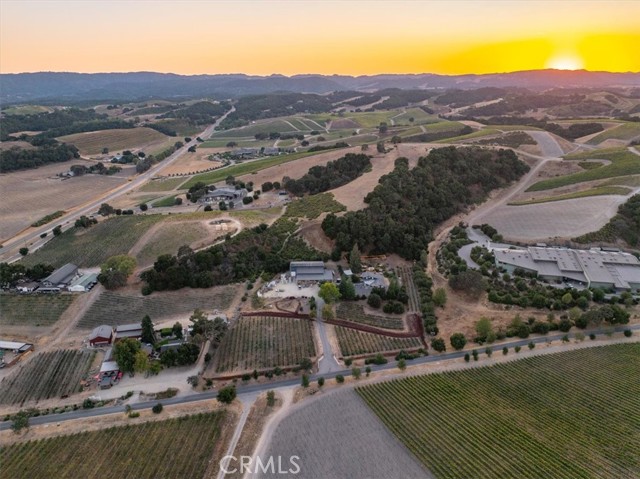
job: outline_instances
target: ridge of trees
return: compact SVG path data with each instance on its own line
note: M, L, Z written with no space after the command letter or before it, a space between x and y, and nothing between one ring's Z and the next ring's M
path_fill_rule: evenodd
M224 242L207 249L195 252L186 246L181 247L176 255L160 255L152 268L142 273L141 277L146 283L143 289L143 294L149 294L154 291L179 289L183 287L204 288L256 278L262 274L272 275L287 270L290 260L314 260L325 259L322 254L311 248L300 238L294 235L298 225L293 221L288 219L280 219L270 227L264 224L245 230Z
M510 150L491 150L479 148L464 148L448 147L432 150L427 157L420 158L416 168L410 169L406 158L397 158L394 170L381 178L375 189L365 197L366 209L348 213L340 217L330 213L322 223L322 228L329 238L336 240L336 250L347 252L357 243L360 249L371 254L396 253L407 259L418 260L432 238L432 231L436 226L470 205L482 201L491 190L502 187L519 178L530 169Z
M312 195L330 190L351 182L362 174L371 167L370 156L363 154L348 153L345 156L334 161L330 161L324 166L319 165L310 168L306 174L299 179L284 178L284 188L296 196L302 196L307 193Z

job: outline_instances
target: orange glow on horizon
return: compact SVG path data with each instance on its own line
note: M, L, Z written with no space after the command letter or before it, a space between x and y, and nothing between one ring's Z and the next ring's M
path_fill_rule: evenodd
M310 0L303 2L277 1L143 1L1 0L0 5L0 72L59 71L97 72L126 71L153 71L186 74L243 73L258 75L331 74L362 75L388 73L482 74L548 68L640 72L640 33L636 27L640 14L640 3L619 0L558 2L548 1L361 1Z

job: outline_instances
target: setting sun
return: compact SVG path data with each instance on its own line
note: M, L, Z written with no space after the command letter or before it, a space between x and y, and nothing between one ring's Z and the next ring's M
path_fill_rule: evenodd
M561 55L550 58L546 65L547 68L562 70L576 70L584 68L584 62L580 57L572 55Z

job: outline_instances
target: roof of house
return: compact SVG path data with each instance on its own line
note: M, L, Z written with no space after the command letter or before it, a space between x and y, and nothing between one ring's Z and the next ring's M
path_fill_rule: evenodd
M86 287L85 288L91 284L97 282L97 277L98 277L97 273L90 273L80 276L70 283L69 287L78 286Z
M42 281L47 282L53 284L57 284L62 283L69 279L77 273L78 268L75 264L68 263L63 266L57 269L46 278Z
M104 362L103 362L100 369L100 373L106 372L117 371L119 370L119 368L116 361L106 361Z
M142 329L141 323L133 323L129 324L116 326L116 332L118 333L130 331L134 331L138 330L141 331Z
M117 339L130 338L137 338L141 336L142 332L142 330L133 330L129 331L117 331L116 333L116 337Z
M111 337L113 333L112 327L107 325L102 325L93 329L89 338L90 341L97 338L111 338Z

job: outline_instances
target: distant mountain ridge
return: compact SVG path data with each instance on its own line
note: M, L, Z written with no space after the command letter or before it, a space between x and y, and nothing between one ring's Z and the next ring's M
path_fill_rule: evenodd
M640 73L623 73L553 70L534 70L508 73L454 75L422 74L385 74L362 76L330 75L296 75L289 77L281 75L255 76L242 74L182 75L170 73L139 72L123 73L79 73L51 72L0 74L0 104L59 99L69 101L96 100L130 100L150 98L189 98L198 97L231 98L246 95L276 92L319 93L344 90L372 91L387 88L447 89L452 88L468 89L483 87L520 87L534 89L542 89L556 87L608 87L631 86L640 87Z

